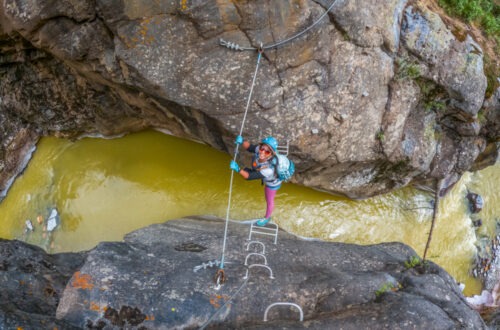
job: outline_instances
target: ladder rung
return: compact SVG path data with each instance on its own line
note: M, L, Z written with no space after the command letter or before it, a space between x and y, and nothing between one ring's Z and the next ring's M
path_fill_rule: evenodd
M303 320L303 312L300 306L294 303L282 302L277 302L270 305L266 308L263 321L265 322L269 321L267 319L267 315L270 309L275 306L280 305L295 307L298 309L300 315L299 315L301 323Z
M272 233L262 232L256 231L251 232L254 233L265 235L276 236L276 234Z
M247 268L245 277L242 279L248 279L249 271L249 269L256 267L260 267L265 268L270 271L270 279L274 279L273 273L271 268L269 266L261 264L253 264L247 267Z
M263 249L262 254L265 254L265 246L262 242L258 241L249 241L247 245L247 249L245 250L249 251L251 245L254 244L259 244L261 245Z
M249 237L248 240L252 239L252 233L264 235L274 236L274 244L278 243L277 242L277 239L279 228L277 224L271 223L267 225L270 226L274 226L274 228L270 227L265 227L255 226L252 222L250 229Z
M246 266L248 265L248 261L249 257L253 256L251 255L259 256L263 258L264 258L264 265L265 265L269 264L267 263L267 259L265 255L258 253L250 253L246 256L244 265Z

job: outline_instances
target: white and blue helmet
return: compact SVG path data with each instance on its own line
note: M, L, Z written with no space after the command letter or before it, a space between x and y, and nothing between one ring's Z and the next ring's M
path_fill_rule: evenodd
M261 141L261 144L265 144L270 147L275 154L277 153L278 144L277 140L273 137L271 136L269 136L265 138Z

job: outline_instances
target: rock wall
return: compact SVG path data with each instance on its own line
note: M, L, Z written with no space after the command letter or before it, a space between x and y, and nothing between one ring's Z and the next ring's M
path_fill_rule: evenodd
M218 290L214 288L213 278L218 268L209 263L221 257L224 223L222 219L206 218L186 218L150 226L128 234L123 242L102 243L87 253L69 254L52 256L19 242L0 241L0 282L1 286L0 327L35 329L58 327L64 329L180 329L259 329L394 329L398 328L433 329L487 329L479 314L468 306L457 284L444 270L430 261L426 266L410 262L416 255L412 249L401 243L390 243L368 246L305 240L280 231L275 245L272 237L254 234L251 238L264 243L266 262L270 269L250 265L265 262L262 255L252 255L245 261L249 252L263 253L262 246L256 243L246 247L249 225L230 222L225 259L226 283ZM276 302L295 303L302 309L304 321L299 322L299 310L285 306L276 306L268 311L267 322L263 321L268 306Z
M215 148L232 153L234 137L239 131L257 57L255 51L233 51L219 45L220 38L246 47L273 44L304 30L331 5L327 0L305 0L290 2L185 0L181 1L123 0L0 0L0 119L0 195L5 193L11 178L21 170L30 151L40 136L55 135L74 138L86 134L116 135L151 127L164 129L175 135L205 142ZM272 133L281 142L290 141L291 156L297 166L296 183L358 199L382 193L415 182L447 177L457 177L471 166L488 144L498 140L499 92L485 103L486 78L483 72L482 48L469 36L456 36L437 14L423 6L406 0L376 1L337 1L326 17L304 35L278 48L265 50L243 134L254 141ZM497 145L493 143L488 152L497 152Z

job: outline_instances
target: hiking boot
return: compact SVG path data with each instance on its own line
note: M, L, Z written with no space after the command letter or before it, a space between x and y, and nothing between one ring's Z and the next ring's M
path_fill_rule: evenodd
M256 223L257 226L265 226L271 219L271 217L267 218L263 218L259 219Z

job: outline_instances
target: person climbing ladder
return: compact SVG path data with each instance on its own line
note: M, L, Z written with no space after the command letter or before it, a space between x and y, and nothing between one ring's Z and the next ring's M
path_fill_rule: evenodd
M266 137L259 144L254 145L247 141L244 141L242 136L237 135L235 142L237 148L240 144L246 150L254 154L252 161L252 168L247 168L241 169L237 162L232 160L229 167L234 171L238 173L247 180L261 179L265 187L266 210L265 217L257 220L256 224L259 226L264 226L271 220L271 216L274 209L274 200L277 192L281 186L282 181L278 177L276 169L276 157L278 145L277 140L271 136Z
M265 193L267 205L266 214L264 218L257 221L258 225L263 226L271 220L271 215L274 208L274 200L277 190L280 188L282 180L286 181L290 179L294 172L294 163L282 155L278 155L277 148L277 141L271 136L263 140L261 144L253 146L247 141L244 142L241 136L244 126L246 117L250 106L260 61L264 52L269 49L276 49L300 37L317 25L323 18L327 16L337 1L338 0L334 0L328 8L315 22L305 29L293 36L272 44L264 46L261 41L259 48L253 47L242 47L235 43L220 39L220 45L236 51L245 51L243 50L257 51L257 61L250 89L240 130L236 140L237 147L235 152L233 161L231 161L230 168L240 174L246 179L262 179L265 185ZM224 274L224 261L228 229L229 217L231 206L232 187L234 174L235 173L231 172L228 201L224 230L224 235L219 269L214 277L214 281L218 287L227 280ZM236 162L239 144L249 151L255 153L253 164L256 164L250 169L246 168L242 170ZM260 148L265 145L269 146L271 154L267 158L263 149L261 158ZM262 166L258 166L268 162L267 170ZM277 167L272 164L272 159L276 159ZM281 157L284 161L277 161ZM270 157L276 155L278 157Z

